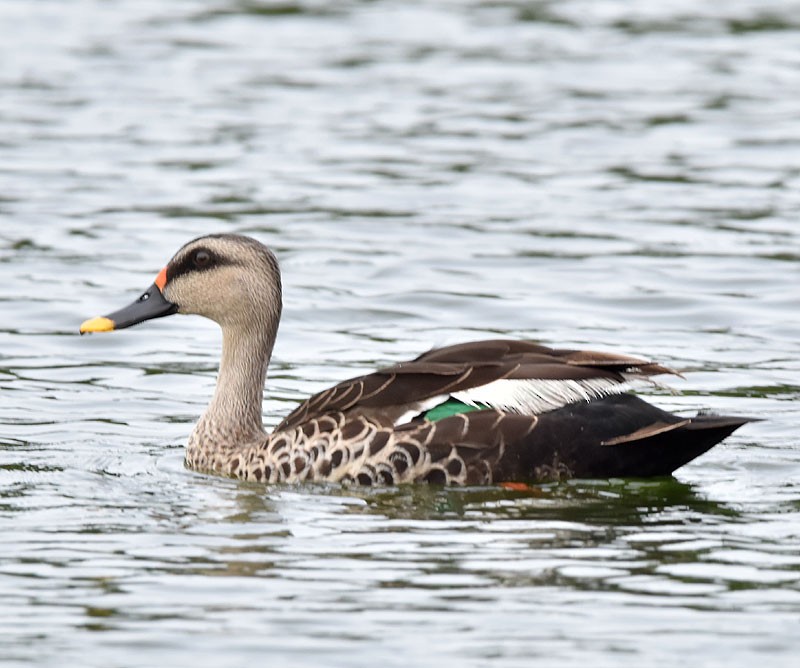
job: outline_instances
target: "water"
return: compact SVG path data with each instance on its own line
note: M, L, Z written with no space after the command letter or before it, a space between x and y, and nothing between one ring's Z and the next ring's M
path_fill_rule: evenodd
M795 665L800 647L799 274L800 6L790 2L396 2L8 2L0 4L0 301L0 663L4 666L284 665L289 666L623 666L695 664L704 666ZM494 489L350 490L327 486L268 488L193 473L182 467L182 445L213 387L220 337L212 324L178 316L108 336L77 337L81 320L122 306L139 294L178 246L195 235L224 231L251 233L274 248L283 265L286 307L264 409L271 425L300 398L333 382L437 345L496 335L645 355L686 371L674 389L647 392L656 404L679 412L703 409L762 417L668 480L572 481L523 494Z

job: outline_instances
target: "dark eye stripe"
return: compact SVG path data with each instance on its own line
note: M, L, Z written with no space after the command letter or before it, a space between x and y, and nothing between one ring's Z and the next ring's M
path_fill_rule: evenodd
M171 261L167 267L167 282L168 282L179 276L193 272L205 271L220 266L225 265L236 264L225 258L219 256L209 249L200 247L185 255L177 262Z

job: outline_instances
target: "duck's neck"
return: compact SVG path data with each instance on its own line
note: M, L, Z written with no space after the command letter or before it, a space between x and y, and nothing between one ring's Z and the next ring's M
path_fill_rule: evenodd
M262 328L223 328L223 345L216 388L212 399L193 431L187 447L187 460L201 468L216 470L218 467L215 460L245 444L251 443L264 435L262 420L262 406L264 386L274 343L274 333Z

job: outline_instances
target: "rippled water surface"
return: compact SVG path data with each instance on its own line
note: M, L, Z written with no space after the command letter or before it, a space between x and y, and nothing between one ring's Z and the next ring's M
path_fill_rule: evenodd
M779 1L345 2L182 1L8 2L0 4L0 547L0 662L4 666L499 666L796 665L800 650L800 383L800 4ZM285 310L264 407L271 425L299 399L327 384L438 345L487 336L517 337L645 355L685 371L686 379L647 392L660 407L689 412L698 409L763 417L667 480L574 481L531 490L402 488L364 491L327 486L268 488L192 473L182 465L182 445L213 388L220 341L214 325L192 318L174 317L108 336L77 337L82 319L123 306L140 293L178 246L195 235L224 231L250 233L275 248L284 272Z

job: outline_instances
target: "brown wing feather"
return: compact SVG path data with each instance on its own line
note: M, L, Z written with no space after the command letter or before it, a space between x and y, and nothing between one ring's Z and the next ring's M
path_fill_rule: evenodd
M593 351L554 349L527 341L488 340L453 345L429 351L412 360L343 382L311 397L300 405L282 421L277 430L288 429L328 413L355 410L362 408L370 410L411 406L432 397L470 389L501 379L587 380L602 378L624 383L623 373L645 376L676 372L666 367L633 357Z

